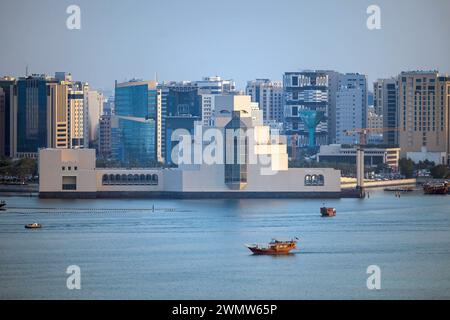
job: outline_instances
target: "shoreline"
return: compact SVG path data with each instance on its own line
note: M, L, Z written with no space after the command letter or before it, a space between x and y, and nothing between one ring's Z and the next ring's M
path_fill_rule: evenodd
M37 184L28 184L24 185L16 184L11 185L7 184L0 184L0 196L7 196L5 197L14 196L33 197L37 197L39 194L39 185Z
M149 199L326 199L349 198L362 198L360 191L356 189L356 183L342 183L340 192L322 192L318 193L304 192L216 192L43 192L39 193L39 184L19 185L0 185L0 196L11 197L11 196L34 197L39 197L45 199L89 199L122 198ZM364 187L365 190L374 188L404 186L408 185L413 186L417 186L417 179L402 179L400 180L376 181L366 181Z

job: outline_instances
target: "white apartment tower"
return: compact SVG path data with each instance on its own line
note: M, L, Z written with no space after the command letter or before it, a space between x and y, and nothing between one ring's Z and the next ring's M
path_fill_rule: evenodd
M282 81L274 81L267 79L256 79L247 83L246 90L246 94L250 96L253 102L258 102L260 108L263 112L263 116L265 121L270 121L283 122L284 115L283 98L283 85Z

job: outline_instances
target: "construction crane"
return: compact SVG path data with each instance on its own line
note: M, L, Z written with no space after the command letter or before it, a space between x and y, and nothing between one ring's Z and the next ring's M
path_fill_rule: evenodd
M367 138L366 140L368 134L375 133L381 133L391 131L397 131L400 129L396 128L356 128L354 129L344 130L344 135L345 133L348 137L349 136L356 134L359 136L359 145L363 147L366 143Z

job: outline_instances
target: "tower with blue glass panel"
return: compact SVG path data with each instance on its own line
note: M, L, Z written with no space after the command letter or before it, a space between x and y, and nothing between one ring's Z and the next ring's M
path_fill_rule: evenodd
M126 83L116 84L115 91L115 111L114 120L111 127L112 143L112 156L114 160L119 161L125 166L132 166L147 167L155 165L157 161L157 144L158 94L156 81L131 81Z
M14 156L23 157L32 157L37 156L38 148L45 148L50 146L47 132L50 125L48 122L47 97L47 84L54 80L42 75L34 75L26 78L20 78L17 82L13 92L15 101L15 112L17 116L15 133L16 131Z

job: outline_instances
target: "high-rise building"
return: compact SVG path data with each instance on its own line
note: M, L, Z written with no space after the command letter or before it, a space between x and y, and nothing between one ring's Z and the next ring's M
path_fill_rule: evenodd
M368 102L367 103L368 107L370 106L374 106L374 93L368 89L367 94L367 98Z
M107 115L102 115L99 120L99 136L98 151L99 157L103 159L107 159L111 158L112 154L111 137L111 117L113 117L109 114L105 114Z
M158 114L157 133L158 148L157 152L158 162L165 163L166 149L165 137L166 131L166 123L168 103L169 90L167 86L163 85L157 85L158 103L158 107L159 111Z
M83 92L83 143L84 141L83 147L88 148L89 146L89 133L90 135L89 126L89 115L88 102L89 104L88 98L88 94L90 90L90 85L86 82L78 82L79 87Z
M111 121L112 149L112 155L113 159L120 161L125 165L142 166L148 167L153 165L157 162L158 150L158 132L157 127L158 115L161 107L158 103L158 96L157 83L153 81L147 81L134 80L124 83L116 84L115 91L115 113Z
M284 117L283 98L283 85L282 81L272 81L268 79L257 79L252 81L247 82L246 90L246 94L251 96L253 102L257 102L260 108L263 112L263 116L265 121L269 121L283 122Z
M284 99L284 129L288 139L288 144L290 151L290 156L293 157L292 148L309 147L315 147L328 143L328 127L327 123L328 111L328 76L326 72L320 71L303 71L301 72L286 72L283 77Z
M13 127L11 139L13 157L37 157L38 149L41 148L52 147L51 142L48 138L48 130L50 121L47 103L47 84L57 81L44 75L32 75L32 76L18 79L14 87L12 107L11 123Z
M343 74L335 71L323 71L328 75L329 93L328 131L329 130L328 143L350 143L358 138L355 136L346 136L344 130L367 127L368 92L367 87L367 79L365 75L354 73L347 73Z
M15 78L11 77L2 77L0 80L0 87L3 91L3 100L4 98L3 107L3 112L0 116L0 120L3 125L0 125L0 145L4 146L0 148L0 156L8 157L12 156L11 143L11 131L12 127L10 118L12 113L11 112L12 105L11 104L11 98L13 95L13 90L15 82Z
M68 112L69 84L63 81L59 83L48 83L47 114L48 118L47 137L48 145L54 148L70 148L70 139L69 116Z
M103 108L104 100L103 95L100 91L90 90L87 95L88 113L89 123L88 121L89 139L89 146L96 146L98 141L99 127L99 122L100 118L103 113Z
M347 135L346 130L364 127L362 123L362 108L361 103L363 92L358 88L353 88L343 87L338 90L336 94L335 117L336 121L335 126L336 130L334 136L334 140L336 144L354 144L358 143L358 135Z
M339 78L341 73L331 70L325 71L328 76L328 101L329 105L328 110L327 124L328 128L328 144L332 144L336 143L336 130L337 132L336 123L336 112L337 94L339 87Z
M69 148L83 148L88 147L88 123L87 100L87 95L89 88L86 83L78 82L72 82L70 86L68 98L68 116L70 136L69 144Z
M414 71L410 72L402 72L398 78L398 96L399 142L402 155L405 156L409 152L419 152L444 153L450 154L449 112L450 104L450 77L441 75L436 71ZM444 163L449 159L444 159Z
M234 92L236 90L235 86L235 82L232 80L225 80L218 76L212 76L210 77L205 77L199 81L195 81L194 83L198 88L198 94L225 94Z
M6 119L5 118L5 106L6 108L5 99L5 93L2 87L0 87L0 138L0 157L3 157L5 154L5 129L4 131Z
M55 79L60 82L62 81L66 82L70 82L69 83L73 81L71 73L65 72L55 72Z
M90 137L90 130L89 98L89 84L85 82L73 81L71 73L65 72L55 72L55 78L57 82L67 84L69 88L68 95L68 105L67 105L69 138L69 148L85 148L89 147Z
M382 114L380 115L375 112L375 108L373 106L369 106L371 107L368 107L368 111L367 128L372 129L376 129L366 135L366 143L369 144L383 144L383 131L380 129L384 128L383 125L383 116Z
M398 97L397 92L397 79L393 78L388 79L379 79L374 84L374 110L377 115L382 115L384 132L383 133L383 144L391 146L398 146L398 108L397 101Z
M214 119L215 101L215 97L218 95L212 94L201 94L201 109L202 113L201 115L203 126L207 127L210 126L210 127L214 126Z
M9 118L8 124L9 128L4 131L10 134L4 139L9 142L9 156L14 157L36 157L40 148L82 148L87 147L87 105L86 98L89 87L87 83L73 82L70 74L62 72L53 77L42 75L33 75L21 78L11 84L6 81L0 81L0 85L10 84L9 96L10 104L9 115L5 116Z
M214 120L215 97L219 95L237 94L234 80L225 80L217 76L211 77L205 77L199 81L195 81L193 84L197 86L198 90L199 100L200 105L201 115L202 122L204 126L214 126Z
M107 114L111 115L114 114L114 96L110 96L110 97L104 99L103 106L103 114Z
M167 105L166 109L165 126L165 130L162 141L165 146L165 161L168 165L173 163L171 155L174 147L177 143L177 141L172 141L172 135L176 130L181 129L185 130L193 134L196 121L201 121L202 112L201 109L200 95L198 93L198 86L190 82L182 82L180 83L171 83L164 86L166 90L167 97L166 101Z

